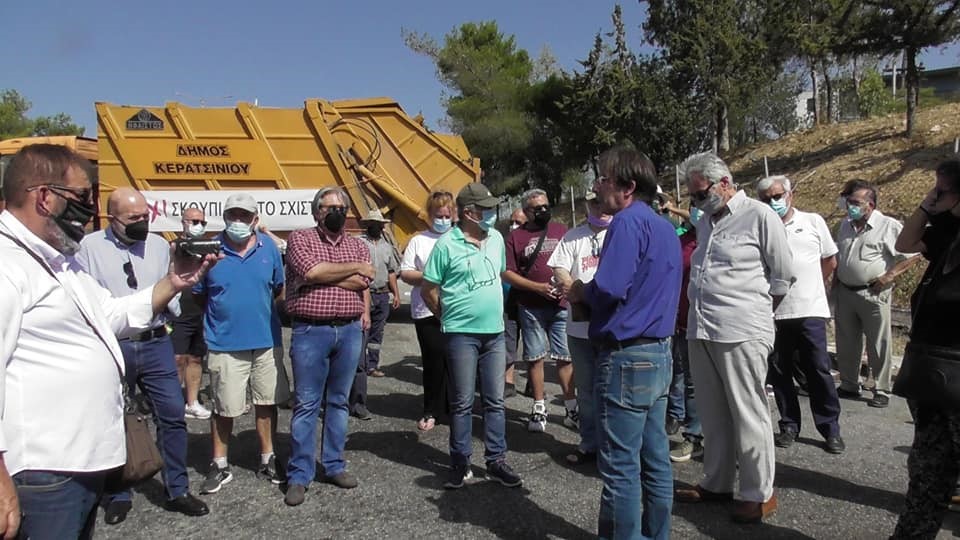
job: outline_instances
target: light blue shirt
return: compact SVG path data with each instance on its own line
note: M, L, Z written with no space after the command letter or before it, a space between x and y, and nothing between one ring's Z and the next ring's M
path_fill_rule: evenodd
M76 262L102 286L111 292L114 297L123 297L152 286L168 275L170 262L170 247L166 240L155 234L149 234L146 240L128 246L117 238L110 226L102 230L91 233L82 240L80 250L75 257ZM179 293L167 306L168 313L175 317L180 316ZM136 280L136 287L129 286L129 277L123 266L130 262ZM150 327L157 327L164 323L167 318L163 315L157 315Z

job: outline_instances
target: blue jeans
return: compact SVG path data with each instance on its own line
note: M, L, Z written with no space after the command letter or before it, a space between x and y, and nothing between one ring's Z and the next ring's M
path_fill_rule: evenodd
M19 537L40 540L70 538L92 538L97 513L96 505L101 494L106 473L67 473L28 470L20 472L13 476L22 515Z
M669 538L673 491L673 483L668 440L664 427L667 396L672 373L670 339L663 339L655 342L633 346L620 350L603 350L598 361L598 375L595 390L598 400L601 437L599 457L599 468L603 482L597 536L606 539Z
M599 444L598 423L596 400L594 390L597 360L600 351L591 340L568 336L568 347L572 358L574 370L574 381L576 389L579 414L579 432L581 439L579 449L583 452L597 452Z
M695 390L694 383L689 364L688 342L685 336L679 333L674 336L672 347L673 367L673 376L670 388L667 411L668 415L681 421L684 427L683 435L685 439L695 442L701 441L703 437L700 419L696 409Z
M563 361L570 361L570 357L567 347L567 336L566 332L567 310L552 306L537 308L531 308L521 305L518 311L519 324L523 343L523 360L529 362L536 362L546 357L549 351L551 359Z
M487 464L504 460L507 450L505 435L505 414L503 397L505 366L505 345L503 334L445 334L448 368L448 381L451 419L449 443L452 465L468 465L472 454L472 412L478 370L480 378L484 420L485 460Z
M120 340L120 346L124 358L126 379L129 390L138 387L152 405L157 432L158 447L164 463L161 474L168 499L172 500L186 493L190 487L186 467L187 443L187 431L184 416L185 404L176 366L171 338L166 336L146 341ZM108 495L108 501L132 501L132 489Z
M321 445L321 463L325 476L335 476L346 470L343 455L346 439L348 419L348 397L360 357L363 337L360 321L341 326L330 326L293 323L290 355L294 378L295 402L291 422L291 456L288 467L288 480L289 484L309 485L315 477L317 416L325 397L324 421Z

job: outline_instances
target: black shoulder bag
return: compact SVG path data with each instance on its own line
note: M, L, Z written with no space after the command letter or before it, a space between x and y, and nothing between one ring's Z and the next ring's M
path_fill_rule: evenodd
M504 309L507 316L508 320L517 321L518 319L519 306L515 287L511 287L505 300ZM526 265L518 272L522 277L526 278L540 253L548 231L546 226L543 231L534 250L528 259Z

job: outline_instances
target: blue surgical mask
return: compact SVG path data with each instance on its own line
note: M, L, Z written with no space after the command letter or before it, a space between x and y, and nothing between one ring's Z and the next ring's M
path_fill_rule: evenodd
M251 225L240 221L231 221L227 223L225 231L230 240L238 243L246 241L253 233Z
M197 238L201 236L205 233L205 226L201 224L189 225L187 232L187 235L192 238Z
M690 220L691 224L695 225L703 216L703 212L697 207L693 207L690 211Z
M451 218L435 218L433 221L433 227L434 231L440 234L446 233L452 226L452 222Z
M847 213L850 220L855 221L860 220L863 216L863 209L859 206L851 205L847 204Z
M487 231L494 227L496 223L497 216L496 209L491 209L487 210L482 210L482 219L477 223L482 230Z
M785 216L789 208L788 204L786 202L782 196L780 199L774 199L770 200L769 205L781 218Z

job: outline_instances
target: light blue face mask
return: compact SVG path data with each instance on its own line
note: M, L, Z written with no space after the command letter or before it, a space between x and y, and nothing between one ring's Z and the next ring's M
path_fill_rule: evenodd
M774 199L770 200L769 205L781 218L785 216L789 208L789 207L783 197L779 199Z
M488 231L496 225L497 216L496 209L486 209L482 211L482 219L478 223L479 227L484 231Z
M227 236L233 241L238 243L246 241L252 234L252 226L241 221L229 221L225 230Z
M863 217L863 209L859 206L851 205L847 204L847 212L848 216L851 220L856 221Z
M440 234L443 234L450 230L452 226L452 222L451 218L435 218L433 221L433 227L434 231Z

